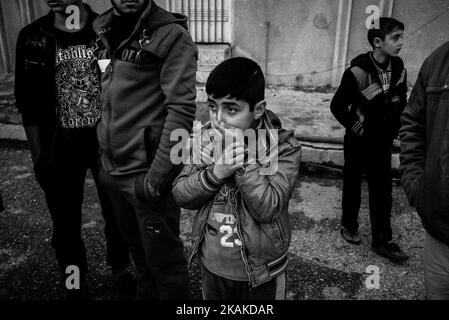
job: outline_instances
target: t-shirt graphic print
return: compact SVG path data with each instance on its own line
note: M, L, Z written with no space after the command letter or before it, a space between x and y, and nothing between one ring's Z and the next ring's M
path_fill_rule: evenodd
M59 125L63 128L71 129L91 127L95 127L101 115L100 98L100 81L95 60L93 54L94 47L89 47L84 44L58 49L56 57L56 74L55 72Z

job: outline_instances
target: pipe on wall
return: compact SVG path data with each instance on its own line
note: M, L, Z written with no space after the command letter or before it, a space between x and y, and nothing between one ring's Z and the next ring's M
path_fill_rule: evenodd
M351 0L339 0L338 3L336 30L334 52L332 67L332 73L331 80L332 86L337 86L344 71L347 57L348 47L349 42L350 26L352 13L353 1Z
M394 4L394 0L380 0L379 7L380 11L382 16L391 17L393 13Z
M270 21L265 21L264 25L265 27L265 74L268 75L268 67L270 56L269 46L270 40L270 29L271 25Z
M5 19L3 12L2 6L0 1L0 56L0 74L2 74L11 72L10 67L8 62L10 61L8 52L6 34L6 28L4 23Z

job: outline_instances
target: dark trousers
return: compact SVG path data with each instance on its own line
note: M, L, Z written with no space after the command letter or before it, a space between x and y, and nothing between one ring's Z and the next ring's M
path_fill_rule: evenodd
M137 272L137 282L136 299L157 299L166 300L179 299L188 299L188 274L187 263L184 253L183 243L180 237L180 209L175 203L171 193L162 196L160 201L149 204L142 203L135 196L135 187L136 173L123 176L111 176L102 169L100 173L100 181L106 188L112 202L114 211L122 234L130 249Z
M362 137L357 137L347 134L344 139L344 155L345 161L343 175L342 222L343 226L352 231L356 231L359 226L358 221L358 217L361 201L361 184L363 175L366 174L369 194L369 207L372 235L372 244L376 245L383 242L391 241L392 237L392 233L390 220L392 204L392 186L391 163L391 154L392 140L384 143Z
M236 281L227 279L219 276L211 272L203 266L201 266L202 274L202 283L203 299L206 300L285 300L286 294L286 276L285 272L273 279L254 288L250 287L247 281Z
M45 194L47 204L53 224L52 245L55 251L57 261L64 275L67 265L75 265L79 267L82 275L87 273L86 249L81 235L82 219L82 209L85 179L88 168L90 170L96 185L102 213L105 223L105 231L107 254L107 263L114 269L125 268L129 263L129 250L118 228L107 193L99 182L97 154L96 150L87 148L78 148L72 145L71 148L65 147L58 150L56 156L43 167L35 168L35 175Z
M3 200L1 194L0 195L0 211L1 213L4 209L5 211L4 203L3 205Z

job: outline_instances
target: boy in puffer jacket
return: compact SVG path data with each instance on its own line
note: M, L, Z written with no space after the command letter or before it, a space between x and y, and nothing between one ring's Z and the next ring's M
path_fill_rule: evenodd
M232 58L217 66L208 78L206 89L211 122L201 129L200 138L192 140L194 158L200 158L186 165L174 183L173 194L176 202L183 208L197 210L193 224L194 247L190 259L197 257L201 265L203 299L208 300L250 300L254 299L263 300L285 299L287 254L291 238L291 225L288 213L288 205L298 178L301 148L292 131L282 130L280 121L272 112L267 110L264 99L265 79L260 67L252 60L245 58Z

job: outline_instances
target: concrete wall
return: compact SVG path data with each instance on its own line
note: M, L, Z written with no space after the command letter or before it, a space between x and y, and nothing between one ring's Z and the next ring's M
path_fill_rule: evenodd
M449 0L229 0L233 2L233 40L231 44L231 55L236 56L247 56L256 60L266 72L269 84L301 88L311 86L337 85L346 64L355 56L370 49L366 36L365 21L367 17L364 9L372 3L383 8L382 15L391 14L406 24L406 34L410 33L430 20L449 6ZM0 0L0 75L14 70L14 51L17 34L21 26L47 12L45 0ZM449 21L449 12L446 13L408 39L401 54L406 63L409 74L409 84L414 84L418 71L425 57L441 44L449 39L447 33ZM110 7L110 0L87 0L97 12L101 12ZM163 6L166 0L155 0Z
M249 56L257 60L266 71L269 84L303 87L310 86L338 85L345 64L349 63L356 55L370 50L365 23L368 16L365 12L367 5L378 5L381 9L381 15L390 15L404 22L406 26L406 36L414 31L449 7L448 0L297 0L262 0L258 1L244 0L235 0L233 54ZM409 73L409 84L413 84L423 61L434 49L449 39L447 32L449 28L449 12L446 13L410 37L405 43L401 55L405 62ZM341 1L344 10L339 14L338 9ZM340 22L340 35L336 32ZM267 21L270 27L267 31Z
M409 79L414 83L417 77L421 64L430 53L446 41L449 41L449 12L447 12L436 20L419 31L406 40L403 51L401 55L406 63L409 74ZM397 0L398 4L393 11L394 16L405 23L406 30L406 34L409 34L432 19L441 12L449 7L449 0L434 0L430 1L420 0L415 0L411 1L405 0Z
M449 28L449 12L446 13L406 39L400 55L405 62L408 73L409 84L413 84L417 77L421 65L427 56L435 49L445 42L449 40L448 32ZM424 25L435 17L440 13L449 7L449 0L433 0L429 1L421 0L397 0L393 2L392 16L405 23L405 38L409 35ZM359 53L365 52L371 49L366 37L367 32L364 25L367 16L364 12L366 6L375 2L371 0L358 0L354 2L351 21L351 27L349 36L348 55L347 63Z
M244 55L252 57L261 64L270 83L275 85L304 86L327 82L328 75L324 73L315 74L315 71L331 68L333 51L334 44L336 0L321 0L309 1L287 0L279 1L273 0L255 1L247 0L242 1L236 0L234 4L234 20L233 24L234 36L234 55Z
M40 16L44 13L44 9L40 1L14 1L0 0L0 74L11 72L14 70L15 45L18 33L23 25L27 24L36 17Z

